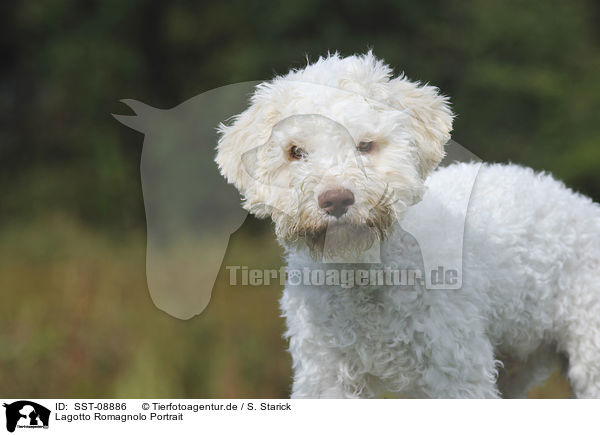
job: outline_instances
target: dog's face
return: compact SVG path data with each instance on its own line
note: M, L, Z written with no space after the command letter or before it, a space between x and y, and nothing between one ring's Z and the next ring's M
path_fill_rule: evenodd
M443 145L450 137L452 115L445 98L439 95L436 88L418 85L403 78L390 79L391 70L370 54L345 58L331 56L305 68L259 86L252 98L252 105L229 126L222 125L216 160L223 175L238 188L244 199L244 207L259 217L271 217L275 223L277 236L284 244L304 240L314 251L323 247L326 236L338 241L330 245L341 252L348 248L365 249L377 238L382 238L395 220L410 206L419 201L423 193L425 179L443 158Z

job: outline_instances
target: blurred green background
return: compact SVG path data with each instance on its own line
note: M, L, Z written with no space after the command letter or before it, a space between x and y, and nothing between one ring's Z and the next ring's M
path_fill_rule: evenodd
M139 172L142 135L115 122L110 113L130 113L117 101L130 97L160 108L170 108L202 92L235 82L267 79L335 49L346 55L373 49L375 54L409 77L439 86L453 101L456 117L454 139L486 161L510 161L550 171L573 188L600 200L600 3L594 0L338 1L245 2L241 1L121 1L13 0L0 3L0 259L0 397L287 397L292 376L277 305L279 286L247 288L229 286L226 272L220 273L207 311L188 322L172 318L152 306L145 282L145 226ZM281 255L268 223L249 218L233 237L224 263L263 268L279 268ZM566 397L570 390L557 374L545 386L532 391L531 397Z

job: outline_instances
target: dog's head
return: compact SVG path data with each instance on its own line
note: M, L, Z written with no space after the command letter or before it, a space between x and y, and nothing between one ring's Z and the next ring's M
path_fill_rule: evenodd
M244 208L259 217L271 217L275 223L277 236L284 244L304 239L311 247L322 246L325 235L336 234L341 250L350 246L365 248L376 238L381 238L405 209L422 199L425 178L439 163L444 156L443 145L449 140L453 116L446 98L440 95L437 88L409 81L403 76L392 78L392 70L369 52L365 55L342 58L335 54L256 87L249 109L235 117L231 125L220 125L216 161L222 173L242 194Z

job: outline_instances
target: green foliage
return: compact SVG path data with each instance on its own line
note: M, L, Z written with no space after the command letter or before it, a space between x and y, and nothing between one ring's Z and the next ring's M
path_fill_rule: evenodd
M138 176L141 137L115 122L109 113L127 113L117 100L130 97L166 109L209 89L234 82L265 79L304 64L306 55L312 59L338 49L345 55L374 48L376 54L412 78L436 84L452 98L457 115L454 138L485 160L516 162L551 171L577 189L600 199L600 179L596 176L600 138L600 65L598 21L600 9L592 0L557 1L523 1L519 0L320 2L314 0L287 2L215 2L99 1L81 2L58 0L47 2L9 2L2 6L6 23L3 46L6 52L0 74L0 101L6 116L0 123L0 182L6 188L0 208L3 218L33 216L55 209L76 214L92 224L111 229L127 229L144 223Z

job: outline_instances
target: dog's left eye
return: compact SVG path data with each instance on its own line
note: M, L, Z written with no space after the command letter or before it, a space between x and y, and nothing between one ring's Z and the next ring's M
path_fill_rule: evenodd
M374 141L362 141L358 143L357 149L361 152L368 152L372 150L374 143Z

